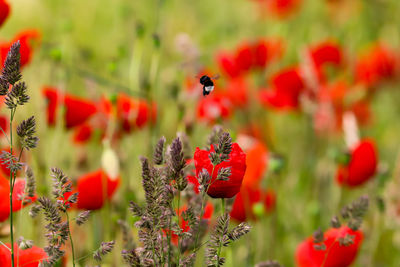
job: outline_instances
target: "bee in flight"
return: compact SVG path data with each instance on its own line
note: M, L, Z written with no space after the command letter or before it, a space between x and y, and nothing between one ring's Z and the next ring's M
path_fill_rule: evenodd
M214 89L214 84L213 80L214 80L219 78L219 75L216 75L212 77L206 76L208 75L204 75L200 77L200 84L203 85L203 96L209 95Z

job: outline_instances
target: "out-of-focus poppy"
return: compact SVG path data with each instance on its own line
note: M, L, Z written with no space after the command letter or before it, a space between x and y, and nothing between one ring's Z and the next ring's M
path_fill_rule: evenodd
M276 197L274 192L270 190L266 191L265 192L258 188L256 189L243 185L240 191L237 195L233 204L232 209L230 214L232 218L240 222L245 221L249 219L253 220L257 217L254 212L254 208L256 204L261 204L264 213L269 213L274 209L276 201Z
M217 55L216 60L218 65L223 75L225 75L230 78L235 78L239 76L240 74L240 69L238 65L236 63L235 58L231 55L225 52L221 52Z
M268 151L266 146L260 141L256 139L249 136L243 135L239 135L237 140L240 145L244 150L246 154L246 172L243 180L242 185L243 186L249 187L254 189L259 188L264 172L268 169Z
M249 88L248 84L244 78L238 77L239 78L231 79L228 81L224 90L225 90L226 95L229 99L233 106L241 108L242 107L246 107L248 103Z
M232 112L232 104L226 94L220 92L216 92L206 97L202 97L199 101L197 107L197 115L199 119L205 121L210 122L214 122L219 119L225 119L229 118Z
M253 63L254 67L263 69L267 66L270 61L276 58L280 58L282 56L283 52L283 45L281 40L279 39L273 40L269 40L261 39L254 43L253 48Z
M185 205L178 210L180 211L176 211L179 216L180 220L179 224L182 231L183 232L188 232L190 229L190 227L187 221L184 220L182 215L183 215L184 212L187 211L187 206ZM211 219L212 216L214 211L214 207L211 202L207 202L204 208L203 215L202 219L207 221ZM178 245L178 235L172 233L171 238L172 243L176 245Z
M18 247L17 242L14 245L14 258L15 266L22 267L36 267L44 260L48 258L46 252L41 248L34 246L31 248L23 250ZM11 258L11 245L12 244L8 243L0 246L0 266L11 266L12 263Z
M97 110L96 104L91 101L71 95L67 94L64 95L55 88L51 87L43 87L43 93L47 101L47 116L49 125L53 125L56 123L57 113L60 105L63 103L65 110L65 116L64 116L66 128L72 128L81 125L86 122L89 118L95 114Z
M239 70L239 73L244 73L250 70L250 69L253 65L253 56L252 49L251 45L247 43L243 43L236 49L235 58L234 56L235 64Z
M301 0L258 0L258 1L261 5L266 7L268 12L275 15L280 18L285 18L290 15L294 13L299 7Z
M316 68L320 68L324 66L326 64L330 64L335 65L337 66L341 64L343 60L343 53L341 47L336 43L332 41L326 41L316 45L310 49L310 55Z
M116 106L117 112L117 118L120 122L121 126L123 130L129 133L135 128L141 128L145 125L150 122L155 122L156 118L157 108L155 103L149 103L144 100L140 99L136 99L129 96L125 94L119 94L117 97L117 102Z
M93 128L90 124L86 123L83 124L77 127L76 128L73 135L73 139L74 143L79 144L86 143L91 137L93 133Z
M105 202L111 199L117 188L119 184L121 179L119 176L115 177L110 177L101 169L96 171L85 174L78 178L77 187L77 192L79 193L77 207L80 209L94 210L102 208Z
M2 130L1 132L0 130L0 137L3 137L4 135L3 131L4 132L7 133L8 131L9 125L9 121L8 116L2 115L0 115L0 126Z
M208 187L207 194L213 198L230 198L234 196L239 192L246 169L246 154L242 150L237 143L233 143L231 152L228 160L222 162L213 167L212 163L209 157L210 153L215 151L212 145L210 151L204 150L197 148L194 154L194 160L196 171L196 177L205 168L211 176L211 179ZM221 168L226 168L231 167L231 175L227 181L217 180L218 173Z
M338 168L336 177L339 184L345 186L352 187L356 187L363 184L369 180L373 177L376 171L377 167L378 157L374 140L368 139L364 139L352 150L350 156L350 160L347 165L340 165Z
M9 197L10 191L9 180L4 177L5 176L0 175L0 223L8 219L10 212L10 201ZM22 209L22 208L30 203L34 202L37 198L36 196L32 197L28 197L25 200L29 199L24 206L22 203L25 189L25 180L17 178L15 182L13 194L12 199L13 209L13 213Z
M343 62L343 54L342 49L336 42L330 41L326 41L318 44L311 48L309 53L311 58L315 73L316 77L321 82L325 81L326 77L325 78L326 73L324 73L324 67L329 65L339 67Z
M21 57L20 59L21 67L23 67L29 63L31 61L33 50L32 42L34 41L38 41L40 38L40 34L37 30L31 29L33 30L26 30L20 33L10 42L2 43L0 45L0 49L1 65L2 67L7 56L8 52L10 48L13 43L19 40L20 42L20 51Z
M391 79L395 78L398 74L398 67L399 59L394 52L387 47L383 44L378 43L373 46L364 54L360 56L356 63L355 72L355 76L356 81L364 84L369 87L377 86L381 82Z
M324 244L326 248L325 250L319 250L315 248L315 244L312 237L307 238L307 239L298 245L296 252L296 258L297 266L302 267L319 267L323 265L325 267L346 267L352 264L356 257L363 239L363 235L361 231L354 231L346 226L343 226L338 229L333 228L327 231L324 235ZM344 238L350 235L353 239L353 243L347 246L339 244L339 238Z
M2 172L7 178L10 177L11 171L10 173L10 169L6 166L8 165L2 161L0 161L0 168ZM0 150L1 151L5 151L10 153L10 147L5 147L1 149ZM17 155L19 155L19 152L14 146L13 151L14 156ZM17 177L19 173L19 171L18 170L17 173Z
M10 7L8 3L4 0L1 0L0 3L0 27L1 27L8 17L10 12Z
M274 75L271 79L271 84L272 88L267 90L264 89L260 91L260 100L263 105L270 106L280 110L295 110L299 109L300 99L301 93L305 87L303 80L297 67L292 67L283 70Z
M327 130L337 130L342 129L342 119L345 112L352 112L360 125L366 125L370 122L371 116L366 90L364 88L355 86L351 87L344 81L339 80L332 83L323 85L319 88L318 97L317 109L314 115L314 125L317 130L323 132Z

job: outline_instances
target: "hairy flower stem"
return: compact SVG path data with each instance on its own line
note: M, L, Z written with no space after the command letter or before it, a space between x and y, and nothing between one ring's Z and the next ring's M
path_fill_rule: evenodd
M220 255L221 253L223 240L224 236L221 236L220 238L218 250L217 255L217 266L220 266ZM225 198L221 198L221 208L222 216L224 216L225 212Z
M199 225L200 227L201 223L203 216L205 205L205 201L206 195L211 184L209 182L203 193L202 194L202 202L200 214L199 221ZM199 228L198 231L197 230L194 246L194 250L192 251L197 251L197 246L200 230ZM214 173L215 166L214 165L211 174L211 178L210 182L211 182L213 173Z
M12 197L13 193L14 181L13 180L15 176L14 172L10 172L10 177L9 181L10 185L10 192L9 196L10 202L10 228L11 248L11 255L12 267L16 266L15 265L14 260L14 241L13 222L13 208ZM15 112L15 108L10 110L10 152L12 155L13 151L13 143L12 124Z
M179 228L180 226L180 197L181 193L178 189L178 196L177 209L178 223ZM180 256L180 237L179 235L177 236L178 240L178 245L177 262L177 266L179 266Z
M67 210L65 213L66 213L67 222L68 232L69 237L71 246L72 255L72 259L73 267L75 267L75 257L74 246L72 237L70 228L69 217Z

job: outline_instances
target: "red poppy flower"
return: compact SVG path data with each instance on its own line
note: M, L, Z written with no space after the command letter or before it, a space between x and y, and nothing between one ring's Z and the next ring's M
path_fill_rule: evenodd
M3 130L6 134L8 132L9 122L8 116L2 115L0 115L0 126L3 131L0 131L0 137L4 136Z
M227 161L224 161L213 168L213 166L209 157L210 153L215 151L212 145L210 151L204 150L197 148L194 154L194 159L196 171L196 177L205 168L212 177L208 189L207 194L213 198L230 198L234 196L239 192L246 169L246 154L242 150L237 143L233 143L231 152ZM224 167L231 167L231 175L228 181L217 180L218 171Z
M205 97L203 97L199 100L197 108L197 115L199 119L205 121L210 122L214 122L219 119L225 119L229 118L232 112L232 104L229 99L226 95L220 92L215 92Z
M292 67L283 70L274 75L271 80L272 89L268 90L260 90L260 100L262 104L276 108L282 110L298 110L300 102L300 97L301 93L305 87L303 80L297 67Z
M248 220L248 219L255 220L256 216L253 209L256 204L261 204L264 210L264 212L268 213L272 211L275 207L276 199L275 193L272 191L267 191L265 192L258 188L254 189L247 187L243 185L240 191L237 195L233 204L232 209L230 214L232 218L238 221L242 222Z
M370 87L377 86L381 82L385 80L392 79L398 74L398 58L394 52L382 44L375 44L373 47L359 58L356 64L355 71L356 81L365 84Z
M246 172L243 180L242 185L248 187L255 189L259 188L264 172L268 169L268 151L265 145L261 142L256 139L249 136L243 135L239 135L237 140L239 144L243 147L246 154Z
M59 104L63 103L65 107L65 122L66 128L72 128L81 125L88 120L91 116L95 114L97 110L96 104L88 100L71 95L67 94L64 95L55 88L51 87L43 87L43 93L48 102L47 105L47 109L48 125L54 125L56 121Z
M292 14L297 10L299 6L301 1L299 0L260 0L261 3L265 4L269 12L281 18L284 18Z
M316 68L321 68L323 65L328 64L332 64L337 66L341 64L343 59L343 55L341 47L336 43L331 41L327 41L319 44L310 49L310 55Z
M6 164L1 161L0 162L0 166L2 174L4 174L8 179L10 176L10 170L7 166L7 164ZM5 148L0 149L0 151L3 151L10 152L10 148L9 147L5 147ZM19 155L19 151L15 149L15 147L14 146L13 153L15 155ZM16 172L17 176L19 175L19 171Z
M10 191L9 180L4 177L5 176L0 175L0 223L8 219L10 212L10 202L9 197ZM25 206L29 204L29 203L23 206L21 197L23 196L25 188L25 180L21 179L16 179L12 198L13 210L15 212L21 210ZM38 198L36 196L29 198L32 203Z
M357 119L357 122L361 125L366 125L370 122L371 114L367 97L363 88L356 87L351 87L345 82L340 80L333 83L321 86L318 92L318 105L317 110L314 114L314 125L316 129L320 131L331 130L338 130L342 129L342 120L344 112L352 112Z
M92 126L86 123L83 124L77 127L76 128L73 135L73 139L74 143L78 144L82 144L88 142L91 137L93 133L93 129Z
M182 213L186 211L187 210L187 206L185 205L179 209L179 217L180 221L179 223L182 230L182 232L188 232L190 229L190 227L187 221L183 220ZM204 208L203 218L201 219L206 220L212 219L211 218L214 211L214 207L211 202L207 202ZM171 238L171 240L174 245L178 245L178 235L177 235L174 233L172 233ZM178 211L175 212L178 214Z
M313 65L315 73L319 81L324 81L325 79L324 67L328 65L335 66L340 66L343 61L343 55L341 47L336 43L332 41L327 41L319 44L315 46L310 49L310 55Z
M336 177L339 184L350 187L355 187L361 185L371 179L374 175L376 171L377 167L377 153L375 143L373 140L368 139L364 139L352 150L349 163L345 166L339 166Z
M0 3L0 27L2 26L5 21L8 17L10 12L10 7L8 3L4 0L1 0Z
M15 242L14 247L14 261L17 267L37 267L41 261L48 258L48 257L44 250L41 248L34 246L31 248L23 250L19 248ZM0 266L11 266L12 263L11 258L11 254L10 250L12 245L7 242L6 247L3 245L0 246Z
M19 40L20 42L20 51L21 57L20 59L21 67L23 67L29 63L31 61L33 49L32 42L34 41L38 41L40 38L40 33L36 30L27 30L20 33L10 42L0 44L0 51L1 63L3 67L3 65L7 55L10 48L13 43Z
M235 60L234 57L229 54L225 52L222 52L217 55L216 60L220 70L221 70L222 74L223 74L230 78L235 78L239 76L240 74L240 69Z
M297 246L296 257L297 266L302 267L319 267L323 265L325 267L346 267L351 265L355 259L363 239L363 235L361 231L354 231L346 226L343 226L338 229L333 228L327 231L324 235L324 240L323 244L326 246L327 250L319 250L315 249L315 245L311 236ZM353 244L348 246L340 245L339 238L344 238L346 235L353 236Z
M121 178L119 177L109 177L102 169L86 174L78 178L77 187L77 192L79 193L77 207L80 209L94 210L102 208L102 207L107 200L111 199L117 188L120 182Z
M119 94L117 97L117 117L121 124L123 130L129 133L135 128L141 128L149 122L155 122L156 118L157 108L154 103L150 104L145 101L140 99L136 99L132 98L125 94Z
M233 106L242 108L247 106L248 102L249 88L247 83L245 79L240 77L237 78L229 80L226 85L225 90L226 95L229 99Z
M253 46L253 60L254 66L261 69L265 68L270 61L275 58L279 58L282 56L283 52L283 46L282 41L278 39L276 40L269 40L259 39Z
M70 128L81 125L86 121L93 115L96 113L97 109L96 105L92 102L88 100L70 95L65 95L65 110L66 108L65 114L66 128Z
M253 64L253 57L252 48L249 43L244 43L237 48L234 59L235 60L235 64L239 70L240 73L243 73L249 71Z

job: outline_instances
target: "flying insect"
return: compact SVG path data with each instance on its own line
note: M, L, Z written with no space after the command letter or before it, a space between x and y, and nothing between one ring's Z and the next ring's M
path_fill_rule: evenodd
M216 75L212 77L209 77L208 75L204 75L200 77L200 81L199 81L203 86L203 96L209 95L214 89L214 80L219 78L219 75Z

